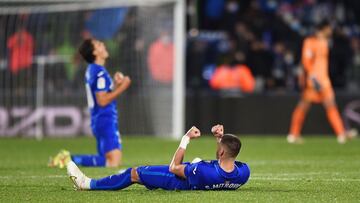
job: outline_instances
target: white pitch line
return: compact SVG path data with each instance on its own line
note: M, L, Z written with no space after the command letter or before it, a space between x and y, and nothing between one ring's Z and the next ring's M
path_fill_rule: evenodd
M305 165L314 164L318 164L320 163L325 164L330 163L328 164L333 164L334 162L333 160L256 160L252 161L245 162L247 163L251 166L252 165ZM335 161L335 163L347 163L350 161L339 160L337 161ZM360 161L351 161L352 164L360 164Z
M254 175L259 176L271 177L274 176L291 176L289 177L298 176L302 176L306 177L307 176L311 176L324 175L324 174L333 176L337 176L347 174L352 174L359 175L360 178L360 172L358 171L348 171L344 173L340 172L328 172L324 171L326 172L311 172L293 173L280 173L282 172L276 173L257 173Z
M360 182L360 179L341 178L305 178L307 177L301 178L293 178L275 177L258 177L254 176L256 177L250 177L250 180L268 181L309 181L307 180L314 181L318 181L335 182Z
M55 175L39 176L13 176L9 175L7 176L0 176L0 179L20 179L18 178L23 179L34 179L49 178L64 178L69 176L63 175Z

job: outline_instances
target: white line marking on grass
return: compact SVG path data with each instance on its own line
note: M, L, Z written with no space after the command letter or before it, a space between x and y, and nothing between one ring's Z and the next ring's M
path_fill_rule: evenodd
M268 181L310 181L318 181L335 182L360 182L360 179L342 178L312 178L306 177L302 178L298 178L274 177L264 177L258 176L260 177L250 177L250 180Z
M52 175L36 176L25 176L27 175L21 176L16 176L8 175L6 176L0 176L0 179L19 179L17 178L26 179L36 179L53 178L65 178L69 176L64 175Z
M252 161L248 161L245 163L248 163L250 165L303 165L320 164L318 163L325 164L344 163L348 163L348 161L342 160L335 160L337 161L331 160L256 160ZM359 164L360 166L360 161L352 161L352 164Z
M355 171L339 172L335 172L323 171L321 172L312 172L290 173L281 173L283 172L275 173L257 173L254 175L259 176L271 177L274 176L291 176L289 177L298 176L311 176L324 175L339 176L346 174L346 175L353 174L359 175L360 178L360 173L359 171Z

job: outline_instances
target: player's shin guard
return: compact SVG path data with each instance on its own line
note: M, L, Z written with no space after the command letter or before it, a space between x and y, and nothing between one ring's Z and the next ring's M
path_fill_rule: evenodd
M97 180L93 179L91 180L90 185L91 190L119 190L127 187L133 184L131 180L131 172L132 168L129 168L124 172L120 174L113 175L100 179Z
M106 165L106 159L104 156L94 155L75 155L71 156L71 158L76 165L88 167L105 167Z

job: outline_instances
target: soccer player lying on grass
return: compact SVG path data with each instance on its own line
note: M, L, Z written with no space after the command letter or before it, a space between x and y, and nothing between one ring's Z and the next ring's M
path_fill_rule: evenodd
M135 183L143 185L149 189L155 189L159 188L167 190L235 190L246 183L250 175L250 171L248 165L235 160L240 151L241 145L239 138L231 134L224 134L223 125L217 125L212 128L212 132L216 139L217 143L217 149L216 156L217 160L207 161L202 161L187 163L182 162L185 154L186 148L191 139L199 138L201 134L197 127L192 127L182 138L181 142L172 159L170 165L150 166L144 166L129 168L122 173L113 175L100 179L90 179L81 172L74 162L70 161L67 165L68 174L73 182L76 189L81 190L118 190L126 188Z

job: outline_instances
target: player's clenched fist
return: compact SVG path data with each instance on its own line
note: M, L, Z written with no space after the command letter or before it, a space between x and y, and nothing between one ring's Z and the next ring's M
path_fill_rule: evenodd
M201 132L200 131L197 127L193 126L194 127L190 128L186 134L186 136L187 136L191 139L196 138L201 136Z
M129 77L128 76L124 76L121 72L116 72L114 75L114 82L116 86L122 85L125 86L125 89L130 85L131 81Z
M213 126L211 130L212 133L215 137L220 138L224 135L224 129L223 125L218 124L218 125Z
M123 73L119 72L116 72L114 75L113 79L116 85L117 83L117 85L121 84L124 78L124 77Z
M131 80L129 76L125 76L121 84L122 85L126 86L124 87L126 88L131 84Z

